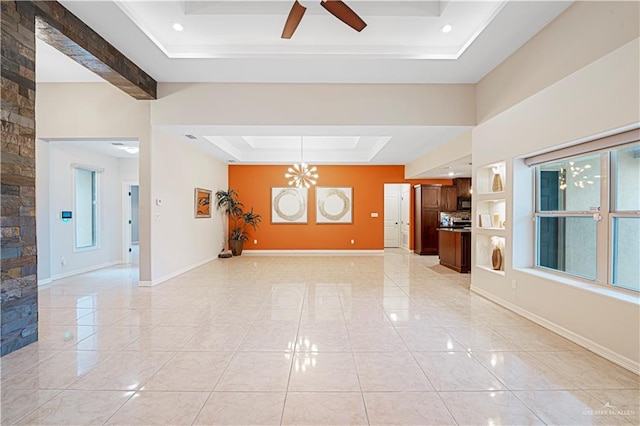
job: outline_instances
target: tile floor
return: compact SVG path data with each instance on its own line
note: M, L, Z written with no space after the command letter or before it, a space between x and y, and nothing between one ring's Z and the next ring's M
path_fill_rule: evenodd
M513 425L536 424L571 425L606 424L640 424L640 381L635 375L530 322L468 291L470 275L460 275L439 266L435 257L423 257L391 249L384 256L340 257L242 257L215 261L155 287L138 289L132 270L120 266L62 280L39 291L40 341L2 358L2 424L117 424L122 425L179 424L318 424Z

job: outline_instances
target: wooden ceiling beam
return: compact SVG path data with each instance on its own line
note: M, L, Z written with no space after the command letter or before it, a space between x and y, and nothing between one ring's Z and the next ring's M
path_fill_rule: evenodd
M150 100L157 99L157 84L155 80L124 55L87 25L56 1L38 1L32 0L31 3L35 6L36 24L36 36L136 99L143 100Z

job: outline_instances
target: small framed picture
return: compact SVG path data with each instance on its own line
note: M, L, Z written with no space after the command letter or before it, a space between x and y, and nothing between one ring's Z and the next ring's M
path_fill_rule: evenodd
M479 217L479 227L484 228L491 228L492 226L491 216L488 214L480 214Z
M211 218L211 199L212 191L207 189L199 188L195 188L195 218Z
M349 224L353 223L353 187L316 187L316 223L321 224Z

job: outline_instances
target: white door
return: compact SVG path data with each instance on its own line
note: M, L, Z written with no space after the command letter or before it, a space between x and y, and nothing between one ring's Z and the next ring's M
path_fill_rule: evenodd
M401 211L400 215L401 229L401 236L400 247L409 250L410 228L410 196L411 186L408 184L402 186L401 193Z
M128 265L131 261L131 189L131 185L123 182L123 192L122 215L122 228L123 232L122 237L122 262Z
M400 224L399 203L399 193L385 193L384 208L384 248L393 247L399 247Z

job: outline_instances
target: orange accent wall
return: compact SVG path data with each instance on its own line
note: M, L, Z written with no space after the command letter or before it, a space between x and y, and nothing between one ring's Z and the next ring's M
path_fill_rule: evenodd
M238 191L240 201L248 208L254 207L254 212L262 215L262 222L256 231L251 230L250 240L245 245L245 249L266 250L382 250L384 246L384 183L407 183L411 184L426 183L449 185L453 184L451 179L410 180L404 179L404 166L318 166L318 186L340 186L353 188L353 224L315 224L315 189L311 187L308 194L308 224L271 224L271 187L287 187L288 180L284 176L288 165L228 165L229 187ZM413 248L413 221L412 219L410 248ZM380 217L374 218L370 217L371 212L377 212ZM413 191L412 189L410 208L413 213ZM350 243L351 238L355 240L355 245ZM254 238L258 240L257 246L253 242Z

